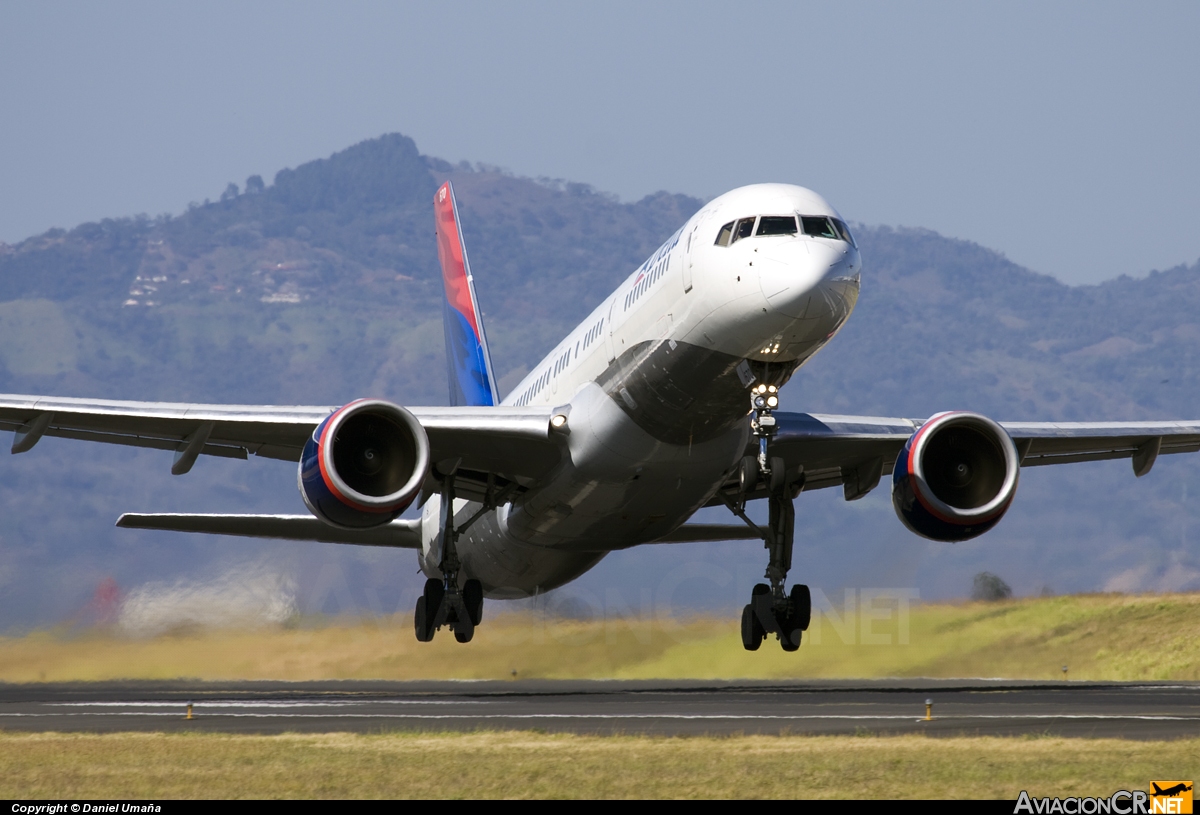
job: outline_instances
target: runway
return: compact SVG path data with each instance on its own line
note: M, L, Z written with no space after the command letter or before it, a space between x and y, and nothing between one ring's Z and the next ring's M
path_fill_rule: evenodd
M519 681L240 683L160 682L0 685L0 731L204 731L240 733L430 731L495 729L606 734L620 733L664 735L926 733L934 736L1047 734L1063 736L1168 739L1200 735L1200 683L1050 683L974 680L788 681ZM933 700L932 720L925 720L926 700ZM190 701L193 719L184 718Z

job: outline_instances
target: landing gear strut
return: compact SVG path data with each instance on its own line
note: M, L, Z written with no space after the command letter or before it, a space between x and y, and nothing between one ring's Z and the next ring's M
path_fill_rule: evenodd
M789 478L782 458L769 456L769 444L777 425L772 412L778 405L777 388L773 385L758 385L751 391L752 429L759 443L759 455L744 458L739 473L740 493L737 505L726 499L727 507L762 534L769 558L765 576L770 582L754 585L750 603L743 608L741 628L742 641L746 650L756 651L769 634L775 634L784 651L796 651L811 620L811 595L807 585L795 584L789 593L785 589L785 581L791 566L794 538L795 515L793 499L803 489L804 477L802 470L797 477ZM766 530L759 529L744 513L745 497L760 481L768 487L769 521Z
M459 589L459 573L461 566L457 551L457 542L462 533L486 513L493 509L507 497L513 485L497 493L495 489L494 477L489 476L487 494L482 508L459 528L454 527L454 473L443 477L441 497L441 537L442 541L440 567L442 579L430 578L426 582L423 594L417 601L414 617L415 637L422 642L429 642L443 625L449 625L459 643L471 642L475 628L482 620L484 595L481 581L468 578Z

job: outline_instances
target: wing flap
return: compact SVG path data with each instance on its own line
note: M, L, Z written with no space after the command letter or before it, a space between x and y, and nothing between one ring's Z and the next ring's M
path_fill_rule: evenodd
M76 440L106 443L155 449L175 450L182 444L182 440L88 431L51 427L42 435ZM203 455L246 460L248 456L246 447L206 443L199 451ZM300 448L286 448L290 452L295 449L295 460L299 460Z
M150 448L174 450L205 422L213 422L213 428L202 454L245 459L247 452L298 461L305 441L315 426L336 408L295 406L258 406L144 402L17 395L1 395L0 400L0 429L18 430L43 414L51 417L42 435Z
M1156 439L1161 439L1157 455L1200 452L1200 422L1172 421L1166 422L1047 423L1000 423L1015 440L1028 442L1028 450L1022 461L1022 466L1038 466L1129 458L1134 458L1144 446Z

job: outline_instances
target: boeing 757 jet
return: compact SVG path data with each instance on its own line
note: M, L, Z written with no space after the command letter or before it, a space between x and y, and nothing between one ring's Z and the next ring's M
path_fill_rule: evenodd
M434 196L437 245L445 287L444 320L450 387L449 407L413 407L365 397L340 406L250 406L108 401L40 396L0 395L0 427L15 430L12 452L26 452L46 435L175 451L171 473L185 475L202 454L244 459L251 454L294 463L307 515L124 514L117 526L413 549L428 580L414 612L416 637L427 642L444 626L465 643L481 623L484 598L521 598L562 585L585 573L609 552L644 544L760 538L766 549L765 582L756 585L742 614L742 644L753 651L772 633L786 651L798 649L811 616L810 592L804 584L787 585L794 540L794 500L806 491L840 487L849 502L869 494L889 473L892 502L900 521L915 534L938 541L965 541L996 526L1014 499L1021 467L1126 458L1138 477L1149 473L1158 455L1200 450L1200 422L1011 423L956 409L923 419L808 414L779 410L779 388L833 338L855 309L863 260L845 220L820 195L796 185L760 184L736 189L707 203L560 342L511 393L500 399L451 184L445 183ZM709 506L728 508L729 525L687 523L696 511ZM748 501L766 500L768 524L758 525L745 512ZM422 510L416 519L399 518L416 501Z

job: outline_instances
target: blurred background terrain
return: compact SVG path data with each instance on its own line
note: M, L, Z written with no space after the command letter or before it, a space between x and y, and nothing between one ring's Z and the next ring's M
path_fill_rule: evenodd
M115 218L47 232L0 248L0 392L210 402L338 405L360 396L381 396L407 405L446 403L439 280L431 212L433 190L446 178L456 185L468 248L502 390L515 384L546 351L704 202L663 191L629 203L584 184L518 177L496 168L423 156L410 138L390 133L264 179L231 182L218 200L195 204L178 216ZM784 389L784 409L920 417L945 409L972 409L1006 420L1191 418L1200 410L1194 350L1200 342L1200 263L1074 287L1021 267L985 247L922 230L855 225L865 264L861 300L842 334ZM187 596L199 616L217 595L253 615L409 612L421 584L413 553L116 530L111 525L121 511L303 512L292 468L278 461L202 461L187 477L169 477L170 455L44 439L32 453L3 459L0 474L0 628L12 630L114 613L130 597ZM845 589L885 588L932 600L966 596L980 570L1000 575L1017 596L1095 591L1176 591L1200 589L1200 548L1191 533L1200 458L1172 455L1136 481L1126 461L1026 470L1012 511L993 533L967 544L932 544L906 532L893 515L885 486L849 505L835 489L800 497L794 576L839 599ZM766 562L753 542L639 548L611 555L583 579L542 601L580 618L656 607L723 612L741 605Z

